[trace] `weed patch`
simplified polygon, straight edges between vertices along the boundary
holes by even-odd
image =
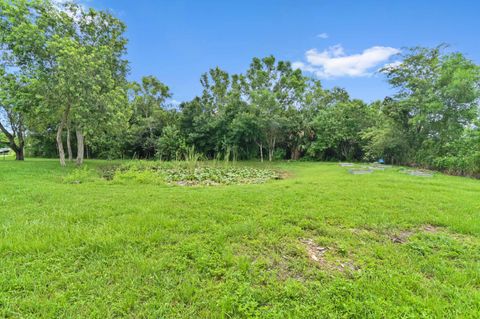
[[[269,169],[261,169],[249,167],[196,165],[192,168],[188,162],[168,163],[159,162],[147,163],[140,162],[138,163],[104,168],[100,171],[103,178],[119,182],[129,180],[144,183],[164,183],[172,185],[187,186],[203,185],[208,186],[223,185],[246,184],[257,184],[264,183],[273,179],[283,179],[282,173]]]

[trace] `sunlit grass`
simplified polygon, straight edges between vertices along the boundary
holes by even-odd
[[[365,175],[349,175],[346,169],[332,163],[238,163],[234,164],[275,169],[288,172],[288,178],[254,185],[229,185],[188,187],[154,183],[117,183],[96,176],[97,166],[109,164],[102,161],[90,161],[86,164],[93,177],[77,184],[64,182],[75,169],[74,165],[61,169],[55,160],[31,160],[21,163],[0,158],[0,316],[42,318],[128,317],[135,318],[227,318],[231,317],[318,318],[478,317],[480,306],[480,181],[437,174],[431,179],[407,175],[394,168]],[[311,259],[311,249],[317,249],[318,260]]]

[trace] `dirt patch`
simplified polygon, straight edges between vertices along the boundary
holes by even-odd
[[[405,243],[408,239],[408,238],[414,234],[414,232],[409,230],[404,230],[406,231],[401,231],[401,232],[390,237],[391,241],[396,244],[401,244]]]
[[[412,229],[404,230],[398,233],[396,233],[390,236],[390,239],[393,243],[398,244],[402,244],[407,242],[410,237],[414,235],[422,232],[429,233],[433,234],[442,231],[442,228],[440,227],[429,224],[426,224],[414,229]]]
[[[325,263],[325,260],[323,256],[326,251],[328,251],[328,247],[323,247],[316,245],[312,239],[301,239],[301,242],[306,246],[309,257],[312,261],[319,263]]]
[[[339,260],[333,261],[325,258],[325,253],[328,251],[334,251],[328,247],[323,247],[318,245],[311,239],[299,239],[306,248],[309,259],[323,269],[341,271],[339,272],[352,271],[359,270],[359,267],[355,266],[353,262],[349,260],[343,261]]]
[[[422,231],[429,233],[436,233],[440,231],[441,229],[442,228],[433,225],[427,224],[428,225],[424,225],[419,229]]]
[[[277,171],[277,176],[273,179],[280,180],[289,179],[293,177],[293,174],[291,172],[283,171]]]

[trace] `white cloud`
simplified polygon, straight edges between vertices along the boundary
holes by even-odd
[[[401,52],[400,50],[391,47],[375,46],[364,50],[362,53],[350,55],[346,54],[343,47],[338,44],[320,52],[316,49],[309,50],[305,53],[306,63],[302,62],[295,62],[291,65],[306,72],[311,72],[321,78],[348,77],[356,77],[369,76],[372,69],[389,61],[391,57]]]
[[[325,33],[321,33],[317,35],[317,37],[322,39],[326,39],[330,36],[328,34],[324,32]]]

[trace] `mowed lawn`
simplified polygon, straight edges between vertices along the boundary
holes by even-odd
[[[352,175],[335,163],[287,163],[263,164],[288,172],[288,178],[258,185],[210,186],[187,187],[136,183],[115,183],[100,179],[80,184],[66,184],[63,179],[74,167],[63,169],[54,160],[28,160],[23,163],[0,159],[0,317],[17,318],[394,318],[480,318],[480,180],[436,174],[432,179],[407,175],[395,168],[366,175]],[[87,161],[87,167],[93,169],[107,162]],[[262,166],[252,163],[236,164]]]

